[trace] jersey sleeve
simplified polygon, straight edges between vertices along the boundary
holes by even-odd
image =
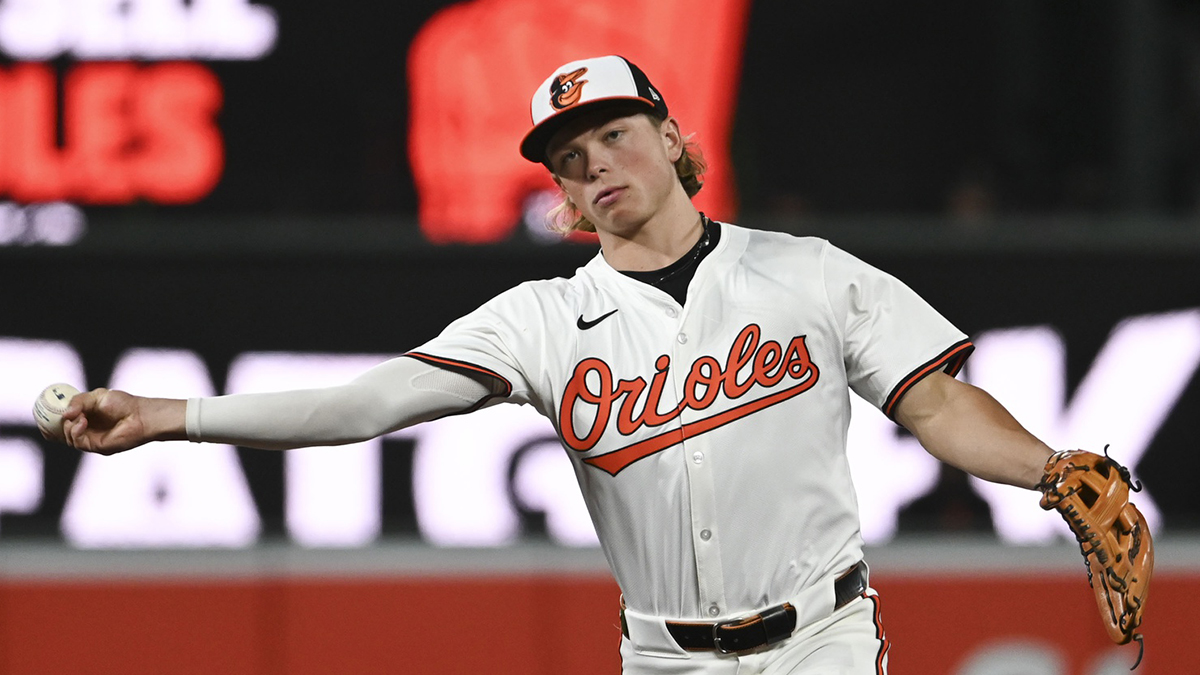
[[[532,388],[523,364],[528,362],[528,346],[538,340],[529,333],[544,323],[532,316],[538,305],[534,302],[529,302],[524,289],[519,286],[494,298],[477,309],[450,324],[436,337],[405,355],[451,370],[473,375],[483,374],[496,378],[502,385],[497,395],[515,403],[532,403]]]
[[[284,449],[358,442],[422,422],[471,411],[485,404],[496,392],[475,378],[453,373],[410,358],[395,358],[375,366],[345,385],[312,389],[193,398],[187,401],[185,427],[189,441],[224,443],[266,449]]]
[[[974,348],[966,336],[909,287],[894,277],[827,243],[822,258],[824,280],[834,319],[840,325],[843,341],[843,355],[849,386],[858,394],[894,419],[896,405],[912,386],[930,373],[940,370],[955,376]]]

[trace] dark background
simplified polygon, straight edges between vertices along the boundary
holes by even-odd
[[[1117,320],[1141,313],[1200,307],[1200,2],[1184,0],[1009,0],[999,3],[757,0],[751,4],[734,124],[733,158],[742,225],[824,236],[905,280],[966,332],[1036,324],[1054,325],[1067,339],[1070,386],[1077,384]],[[203,354],[219,391],[231,357],[249,350],[398,353],[418,344],[491,296],[523,280],[568,274],[596,250],[589,244],[535,245],[523,233],[500,245],[435,247],[423,240],[416,222],[417,198],[407,158],[406,54],[421,25],[450,1],[329,3],[325,0],[270,2],[279,15],[279,43],[262,61],[206,62],[223,84],[226,102],[218,118],[227,153],[224,175],[212,194],[193,206],[87,207],[88,234],[73,247],[0,246],[0,336],[68,340],[81,352],[91,382],[105,382],[117,354],[134,345],[188,348]],[[1200,528],[1200,507],[1186,478],[1199,468],[1200,386],[1195,379],[1138,468],[1173,529]],[[47,445],[47,494],[41,512],[0,516],[3,537],[53,534],[76,459]],[[281,461],[277,453],[240,453],[269,535],[281,532]],[[385,533],[414,534],[411,495],[403,494],[408,458],[402,443],[390,443],[385,462]],[[1148,355],[1133,355],[1147,367],[1172,367]],[[32,427],[4,427],[3,434],[36,434]]]
[[[1055,212],[1147,212],[1194,216],[1200,207],[1200,4],[1192,0],[1012,0],[1000,3],[885,2],[881,0],[816,1],[756,0],[750,4],[740,91],[728,104],[736,109],[733,154],[743,213],[794,216],[860,213],[944,214],[958,210],[964,198],[975,197],[976,209],[1007,214]],[[424,0],[332,4],[318,0],[255,3],[276,7],[280,35],[274,51],[258,62],[208,62],[226,89],[219,121],[228,150],[225,174],[215,191],[199,204],[183,207],[140,206],[91,209],[103,221],[129,214],[368,214],[413,217],[417,199],[406,157],[407,106],[405,60],[409,45],[424,21],[453,2]]]

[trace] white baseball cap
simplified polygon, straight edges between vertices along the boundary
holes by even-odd
[[[665,118],[668,114],[667,106],[662,96],[638,67],[621,56],[611,55],[570,62],[560,67],[535,91],[531,103],[532,128],[521,141],[520,152],[529,162],[544,163],[546,145],[552,136],[568,122],[585,111],[593,110],[598,104],[620,102],[640,103]]]

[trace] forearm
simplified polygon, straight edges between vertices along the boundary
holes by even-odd
[[[384,363],[345,385],[327,388],[256,394],[244,394],[189,400],[187,407],[187,437],[193,441],[216,442],[266,449],[286,449],[318,445],[337,445],[361,441],[421,422],[470,409],[491,396],[491,390],[481,382],[408,358],[399,358]]]
[[[938,374],[950,382],[933,382],[921,392],[922,398],[911,401],[912,405],[905,408],[906,398],[897,412],[897,420],[912,432],[929,452],[938,459],[985,480],[1033,489],[1041,479],[1046,462],[1053,450],[1022,427],[1003,406],[983,390]]]

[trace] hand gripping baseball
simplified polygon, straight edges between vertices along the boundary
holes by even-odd
[[[1055,509],[1063,516],[1075,535],[1087,565],[1089,583],[1093,590],[1104,625],[1113,641],[1121,645],[1137,639],[1140,647],[1138,659],[1133,668],[1140,664],[1144,647],[1141,635],[1135,632],[1141,623],[1153,566],[1153,542],[1145,518],[1129,500],[1129,492],[1141,490],[1141,483],[1134,484],[1128,469],[1107,456],[1107,445],[1104,456],[1080,450],[1062,451],[1051,456],[1038,489],[1042,492],[1041,507],[1047,510]]]
[[[106,455],[111,455],[137,446],[154,439],[146,422],[146,400],[120,391],[101,388],[75,396],[67,410],[63,414],[63,428],[66,444],[81,450]]]

